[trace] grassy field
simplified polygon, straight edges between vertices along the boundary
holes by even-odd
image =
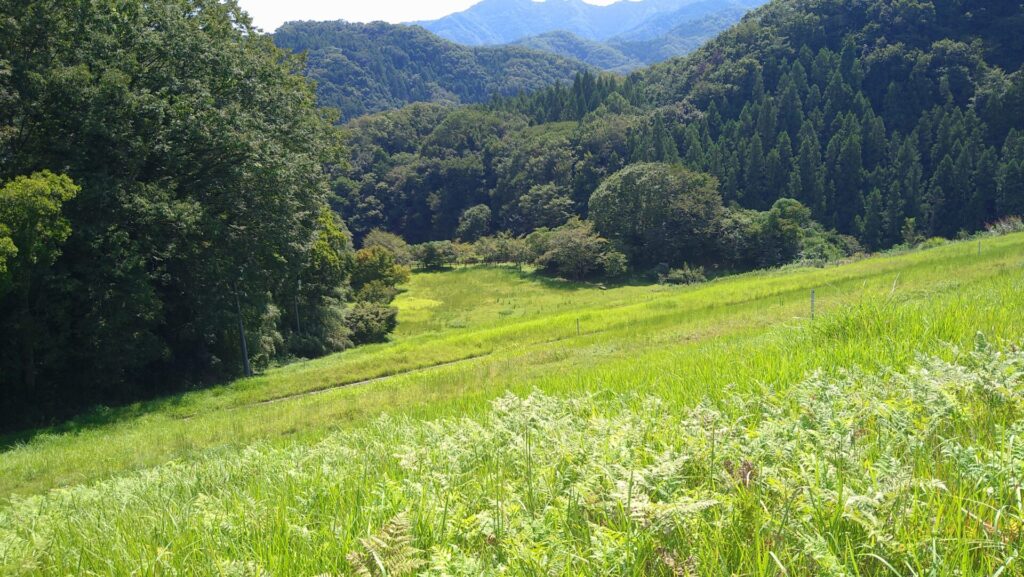
[[[805,575],[961,575],[1020,574],[1022,435],[1019,354],[996,354],[1024,336],[1024,234],[967,243],[821,269],[793,269],[732,277],[695,287],[598,287],[547,280],[506,268],[476,268],[415,276],[400,300],[400,325],[393,342],[287,366],[223,387],[94,414],[60,428],[12,439],[0,457],[0,494],[12,496],[0,509],[0,574],[87,575],[338,575],[377,565],[369,574],[407,575],[402,566],[437,575],[523,574]],[[817,319],[809,320],[811,289],[817,296]],[[971,355],[979,331],[989,344]]]

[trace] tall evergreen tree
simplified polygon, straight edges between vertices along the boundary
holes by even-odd
[[[757,208],[761,208],[767,195],[768,178],[765,155],[762,141],[759,134],[754,134],[747,148],[743,174],[744,178],[743,198],[746,205]]]
[[[948,153],[940,162],[929,184],[929,190],[926,203],[926,215],[928,219],[928,233],[934,236],[955,234],[956,230],[955,218],[957,205],[955,198],[958,193],[956,186],[956,170],[954,161]]]
[[[864,217],[858,217],[858,226],[861,240],[867,249],[876,250],[884,245],[886,233],[885,228],[885,209],[880,189],[874,188],[867,196],[864,203]]]

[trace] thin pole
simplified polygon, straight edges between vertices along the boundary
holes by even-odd
[[[580,321],[578,317],[576,320],[577,336],[581,335]]]
[[[243,320],[237,289],[235,291],[236,309],[238,316],[238,322],[241,345],[244,373],[246,377],[252,377],[252,372],[249,357]]]
[[[814,289],[812,289],[811,292],[811,320],[814,320],[815,316],[815,301],[816,293]]]
[[[294,306],[295,310],[296,330],[297,334],[302,334],[301,325],[299,313],[299,295],[301,292],[302,283],[300,278],[298,281],[298,288],[297,292],[295,296]]]

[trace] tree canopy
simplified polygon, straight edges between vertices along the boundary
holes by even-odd
[[[0,419],[4,428],[62,417],[93,404],[122,402],[239,375],[249,363],[257,367],[290,355],[337,350],[350,344],[343,308],[351,266],[351,242],[344,224],[329,211],[329,179],[345,166],[334,117],[318,109],[311,83],[302,76],[303,59],[275,48],[270,37],[258,33],[233,0],[126,0],[119,3],[40,1],[0,3],[0,258],[4,262],[0,303]]]
[[[742,246],[735,240],[769,222],[741,211],[768,212],[781,199],[792,199],[809,209],[812,221],[877,251],[902,242],[911,224],[916,236],[954,236],[979,230],[999,219],[1024,212],[1021,172],[1024,165],[1024,39],[1014,30],[1024,23],[1024,9],[1017,3],[940,0],[914,2],[821,0],[774,0],[692,54],[635,73],[626,78],[582,72],[572,82],[499,99],[484,107],[454,110],[419,105],[351,122],[353,174],[336,187],[338,207],[358,236],[380,227],[417,242],[456,238],[457,216],[473,205],[488,205],[495,230],[524,235],[539,227],[557,227],[571,217],[603,219],[608,188],[621,189],[620,179],[647,174],[645,168],[619,174],[624,168],[652,163],[673,164],[715,177],[726,212],[717,245]],[[634,221],[622,220],[617,229],[597,227],[624,247],[633,259],[648,254],[635,249],[657,243],[613,238],[617,234],[651,234],[649,214]],[[775,262],[752,249],[707,264]],[[687,262],[712,254],[691,245],[681,257]]]

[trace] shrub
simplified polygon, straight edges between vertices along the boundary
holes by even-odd
[[[388,284],[380,280],[375,280],[368,283],[356,292],[355,299],[357,301],[369,302],[381,304],[390,304],[398,294],[398,289],[393,285]]]
[[[362,248],[370,248],[376,246],[382,247],[393,253],[397,263],[406,266],[410,266],[413,262],[412,252],[409,246],[403,238],[395,234],[379,229],[372,229],[363,240]]]
[[[986,230],[991,233],[997,235],[1002,235],[1020,232],[1024,232],[1024,221],[1021,217],[1015,216],[1009,216],[987,225]]]
[[[358,291],[368,284],[376,281],[392,286],[404,283],[409,280],[409,269],[397,263],[394,253],[382,246],[374,246],[357,251],[355,261],[351,279],[352,288]]]
[[[453,242],[452,246],[455,256],[454,263],[461,264],[467,265],[472,264],[479,264],[483,260],[478,251],[475,243],[457,242]]]
[[[343,304],[339,296],[322,298],[318,306],[310,306],[304,302],[299,308],[299,323],[287,333],[286,340],[288,353],[292,356],[300,358],[314,358],[352,348],[351,332],[346,325]]]
[[[666,274],[660,276],[659,280],[662,284],[681,285],[699,284],[707,281],[703,267],[691,267],[685,262],[681,268],[672,269]]]
[[[476,258],[479,262],[494,264],[500,261],[500,249],[495,237],[482,237],[473,243],[473,251]]]
[[[476,261],[492,264],[505,263],[521,264],[530,260],[529,252],[525,238],[514,237],[509,233],[504,231],[494,236],[482,237],[471,245]]]
[[[629,265],[627,257],[621,252],[614,250],[608,250],[601,258],[601,262],[605,275],[611,278],[616,278],[621,277],[627,273]]]
[[[351,339],[355,345],[370,343],[384,342],[389,334],[396,328],[398,310],[393,307],[371,302],[357,302],[347,311],[345,319],[346,325],[351,332]]]
[[[548,270],[575,280],[580,280],[592,271],[601,266],[601,260],[607,249],[608,241],[595,233],[591,223],[574,217],[564,225],[547,233],[543,243],[544,251],[537,259],[537,264]]]
[[[257,371],[267,368],[282,351],[285,342],[278,328],[281,317],[281,310],[272,303],[267,303],[259,318],[259,322],[254,333],[247,336],[250,350],[252,368]]]
[[[921,242],[918,246],[918,248],[924,250],[938,247],[943,246],[949,243],[947,239],[939,237],[933,237]]]
[[[454,244],[450,241],[435,241],[421,244],[413,247],[414,258],[418,261],[423,268],[430,270],[440,270],[457,261],[458,253]]]
[[[832,231],[823,231],[814,227],[803,239],[798,261],[805,265],[822,266],[829,262],[834,262],[861,252],[863,249],[855,238]]]

